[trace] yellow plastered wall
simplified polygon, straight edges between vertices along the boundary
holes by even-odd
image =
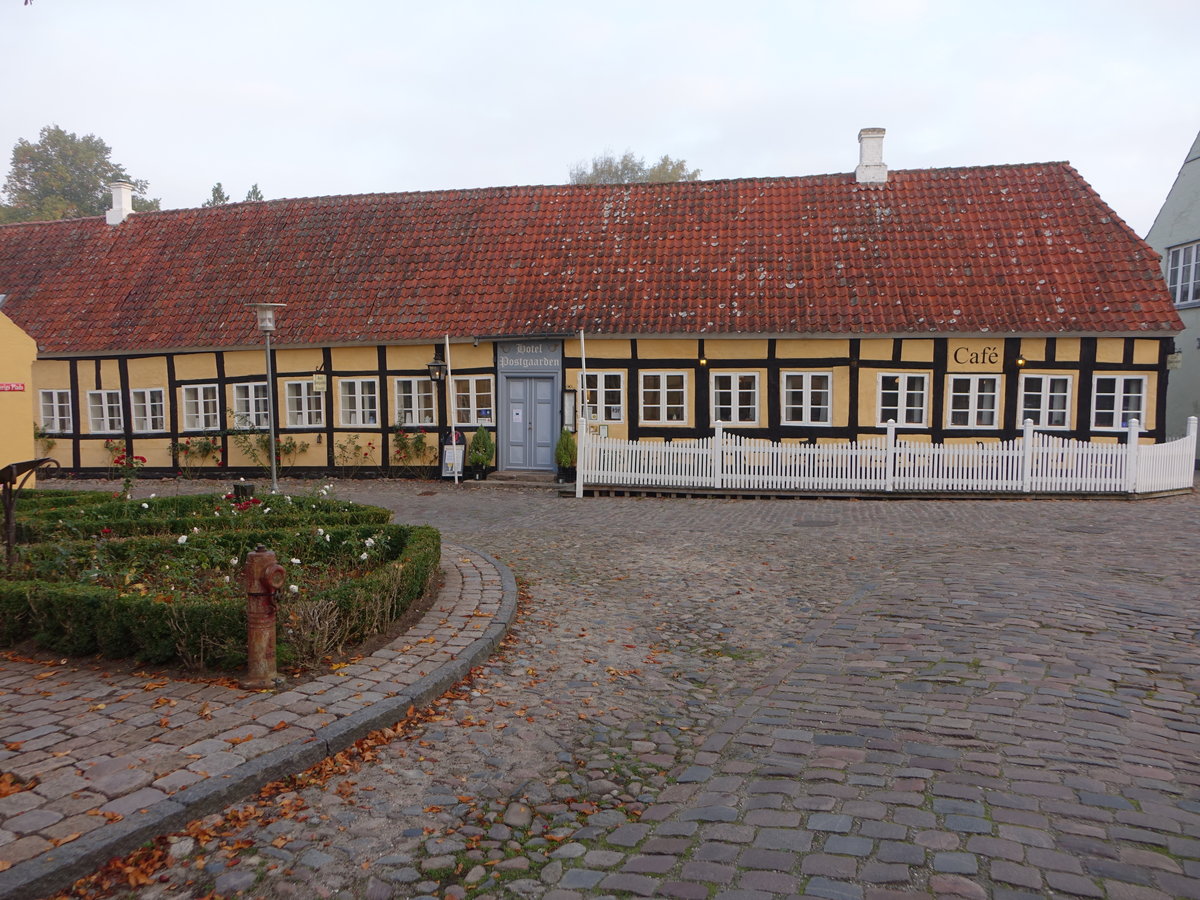
[[[1046,357],[1046,339],[1042,338],[1025,338],[1021,340],[1020,349],[1020,354],[1029,362],[1045,361]]]
[[[865,360],[891,360],[893,352],[893,341],[889,339],[863,339],[860,343],[860,357]]]
[[[378,370],[378,355],[375,347],[345,347],[333,348],[331,352],[331,362],[334,370],[364,371],[371,372]]]
[[[788,360],[796,360],[800,362],[811,359],[834,358],[849,358],[850,340],[840,339],[779,339],[776,344],[776,358],[786,364]]]
[[[1056,360],[1061,362],[1076,361],[1080,360],[1080,354],[1081,338],[1058,338],[1056,341],[1056,351],[1055,349]]]
[[[677,339],[666,339],[664,340],[639,340],[637,344],[639,358],[644,360],[665,359],[699,359],[699,345],[697,340]]]
[[[37,414],[37,395],[33,379],[33,365],[37,352],[36,343],[7,317],[0,313],[0,387],[0,415],[7,426],[0,430],[0,465],[37,458],[33,428]],[[27,485],[32,485],[35,479],[31,478]]]
[[[1152,365],[1157,363],[1159,356],[1159,341],[1155,340],[1134,340],[1134,352],[1133,359],[1135,364],[1144,365]]]
[[[706,358],[710,360],[735,359],[766,359],[768,354],[768,344],[766,340],[756,339],[734,340],[726,339],[722,340],[706,340],[704,350]]]
[[[1109,338],[1101,338],[1096,341],[1096,363],[1119,364],[1124,360],[1125,339]]]
[[[902,342],[901,350],[902,360],[916,362],[932,362],[934,358],[934,342],[930,340],[915,340],[909,339]]]
[[[589,362],[594,359],[629,359],[632,353],[632,344],[631,340],[607,339],[595,339],[585,337],[584,346]],[[580,356],[580,341],[576,338],[564,341],[564,356]]]

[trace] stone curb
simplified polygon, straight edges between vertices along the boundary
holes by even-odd
[[[302,771],[348,747],[371,731],[390,726],[403,719],[409,707],[423,708],[493,652],[510,627],[516,612],[517,590],[514,574],[506,565],[475,549],[464,547],[498,572],[502,585],[502,601],[492,623],[454,659],[446,662],[402,692],[344,717],[317,731],[308,743],[280,747],[244,763],[221,776],[208,778],[115,823],[109,824],[62,847],[47,852],[0,873],[0,900],[36,900],[63,888],[157,836],[180,829],[189,821],[222,809],[271,782]]]

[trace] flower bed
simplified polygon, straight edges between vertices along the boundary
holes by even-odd
[[[205,495],[145,501],[110,501],[57,505],[49,515],[36,508],[24,522],[26,532],[48,539],[21,547],[19,563],[0,584],[0,646],[31,638],[42,648],[69,655],[134,656],[147,663],[179,662],[196,667],[232,668],[244,664],[246,637],[245,594],[241,576],[246,554],[259,545],[272,549],[287,572],[287,587],[278,594],[280,662],[313,663],[384,629],[422,595],[440,563],[440,536],[434,528],[388,525],[389,511],[319,498],[272,498],[277,507],[254,503],[233,511],[230,498]],[[74,536],[94,532],[87,540]]]

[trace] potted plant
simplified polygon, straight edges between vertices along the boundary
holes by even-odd
[[[473,435],[466,451],[466,467],[467,475],[477,480],[486,480],[487,470],[491,464],[495,449],[495,444],[488,429],[480,427]]]
[[[577,446],[574,434],[564,427],[561,432],[555,448],[555,459],[558,469],[558,483],[575,482],[577,475]]]

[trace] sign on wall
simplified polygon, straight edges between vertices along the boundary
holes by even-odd
[[[25,391],[26,387],[25,383],[11,382],[0,382],[0,392],[12,392],[16,391],[21,392]]]

